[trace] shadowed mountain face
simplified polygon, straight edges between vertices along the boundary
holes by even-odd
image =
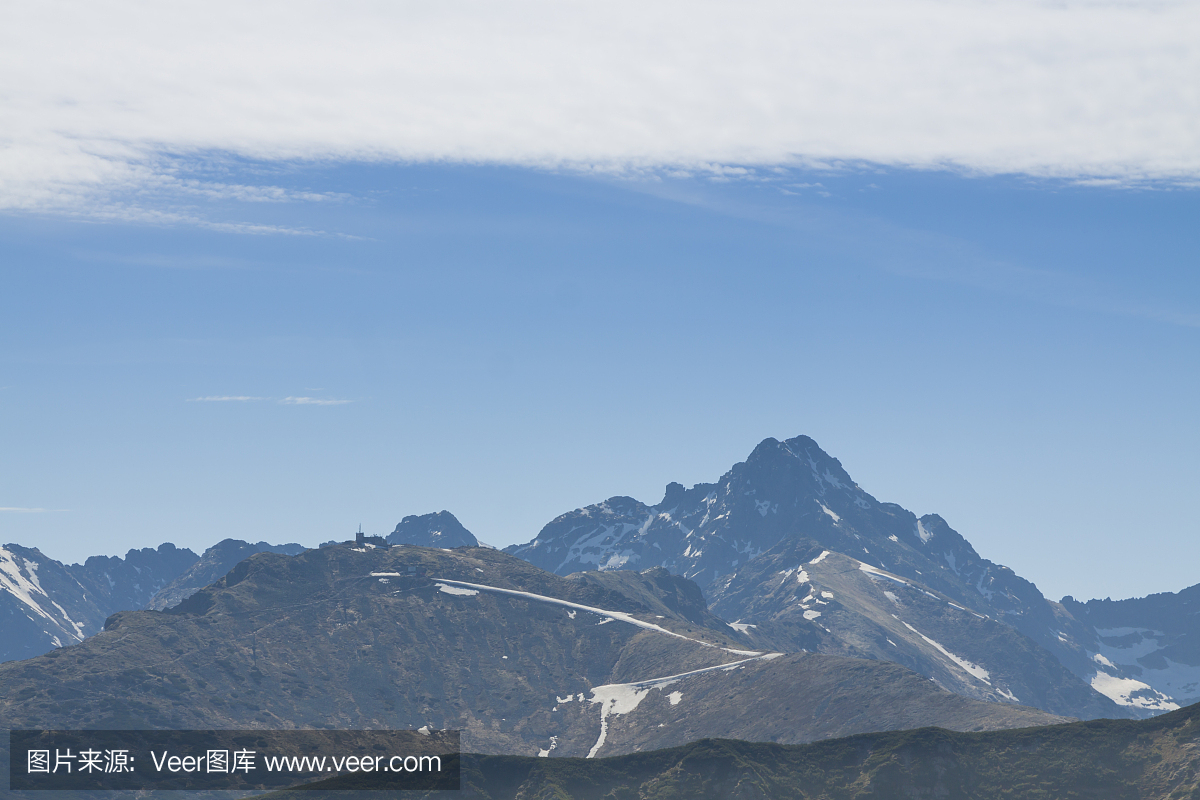
[[[149,602],[138,606],[123,606],[118,610],[130,610],[142,607],[155,610],[164,610],[178,604],[196,592],[220,579],[243,560],[257,553],[266,552],[295,555],[307,549],[298,544],[272,545],[264,541],[253,543],[231,539],[226,539],[204,551],[202,556],[185,571],[169,584],[158,591]]]
[[[452,513],[444,511],[417,516],[413,515],[404,517],[387,539],[388,544],[402,544],[453,549],[457,547],[478,547],[480,542],[463,526]]]
[[[1062,720],[1033,709],[972,701],[940,690],[929,681],[893,664],[816,655],[778,656],[748,649],[747,640],[708,612],[694,583],[659,570],[561,578],[491,549],[365,548],[340,545],[289,556],[262,552],[240,563],[221,580],[168,611],[122,612],[109,619],[105,631],[81,643],[28,661],[0,665],[0,726],[11,728],[446,728],[462,730],[465,750],[556,755],[605,755],[714,735],[796,742],[860,731],[933,724],[964,729],[1038,725]]]
[[[572,798],[579,800],[614,798],[687,798],[691,800],[776,800],[847,800],[885,798],[969,798],[973,800],[1011,800],[1015,798],[1072,798],[1076,800],[1194,800],[1200,797],[1200,705],[1148,720],[1097,720],[1042,728],[961,734],[934,729],[868,734],[798,746],[787,746],[739,741],[704,740],[680,747],[592,761],[483,756],[463,758],[462,800],[515,800],[519,798]],[[270,797],[305,797],[317,800],[331,795],[308,792],[280,792]]]
[[[29,658],[59,647],[78,642],[100,630],[106,617],[119,610],[142,607],[161,589],[198,560],[194,552],[166,543],[155,549],[130,550],[124,558],[93,556],[83,564],[65,565],[42,554],[38,549],[9,544],[0,547],[0,661]]]
[[[856,559],[828,551],[808,539],[782,544],[726,577],[713,588],[713,611],[745,631],[756,647],[787,650],[806,649],[896,662],[932,679],[939,686],[968,697],[995,702],[1019,702],[1057,713],[1088,718],[1125,716],[1124,710],[1086,685],[1043,648],[1012,627],[971,610],[913,581],[878,569]]]
[[[1053,687],[1043,684],[1049,672],[1024,677],[1031,703],[1035,696],[1079,697],[1079,681],[1115,703],[1116,707],[1096,697],[1065,708],[1048,702],[1041,707],[1079,715],[1147,715],[1179,707],[1172,690],[1191,697],[1182,687],[1190,676],[1104,658],[1099,633],[1060,604],[1049,601],[1031,583],[981,556],[937,514],[919,518],[897,505],[879,501],[856,485],[837,460],[822,451],[812,439],[802,436],[782,442],[768,438],[716,482],[687,488],[670,483],[662,501],[653,507],[622,496],[560,516],[545,526],[532,542],[505,550],[547,570],[564,575],[582,569],[642,569],[656,565],[694,579],[728,618],[748,625],[751,605],[764,615],[767,609],[752,598],[759,591],[773,591],[755,559],[805,541],[901,579],[961,608],[965,614],[979,615],[1012,627],[1052,656],[1078,679]],[[882,639],[865,648],[858,633],[832,629],[833,614],[815,626],[806,624],[819,609],[811,603],[795,603],[769,612],[774,626],[789,625],[798,638],[787,640],[808,648],[803,632],[828,626],[849,651],[914,664],[897,641],[895,654]],[[849,624],[851,613],[844,608],[838,622],[856,629],[883,631],[875,624],[896,612],[881,591],[866,607],[859,604],[855,613],[866,617]],[[1200,675],[1200,661],[1179,638],[1172,651]],[[990,670],[1015,676],[1031,661],[1002,664],[994,659]],[[910,608],[904,621],[921,631],[935,624],[923,622],[918,609]],[[1195,617],[1181,637],[1200,643],[1200,617]],[[976,697],[988,684],[979,682],[967,695]],[[1138,625],[1156,631],[1148,618]],[[1016,650],[1029,656],[1027,643]],[[923,672],[935,678],[932,666]]]

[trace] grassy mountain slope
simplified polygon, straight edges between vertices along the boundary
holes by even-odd
[[[296,555],[259,553],[170,611],[123,612],[109,619],[104,633],[30,661],[0,665],[0,726],[11,728],[446,728],[463,730],[464,747],[479,752],[573,755],[622,752],[702,736],[742,736],[795,742],[865,730],[929,724],[963,728],[1020,726],[1058,721],[1033,709],[977,703],[948,695],[930,682],[885,662],[853,662],[817,655],[750,662],[746,640],[704,609],[694,584],[663,572],[562,578],[492,549],[366,548],[338,545]],[[461,581],[544,596],[546,600],[463,587]],[[740,668],[675,677],[739,662]],[[655,710],[659,703],[671,709],[670,727]],[[683,702],[670,703],[671,692],[682,692]],[[824,681],[831,692],[812,691]]]

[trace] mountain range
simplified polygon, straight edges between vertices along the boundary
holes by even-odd
[[[0,549],[0,723],[8,727],[445,727],[463,730],[464,747],[479,753],[603,757],[683,745],[710,737],[790,744],[931,725],[964,732],[1051,725],[1069,720],[1154,716],[1200,700],[1200,587],[1132,600],[1051,601],[1010,569],[985,559],[939,515],[918,516],[861,490],[839,463],[806,437],[765,440],[717,481],[691,487],[670,483],[658,505],[620,496],[557,516],[529,543],[498,550],[484,546],[448,512],[405,517],[387,536],[326,543],[317,549],[225,539],[199,555],[167,545],[67,566],[17,544]]]
[[[290,556],[264,551],[242,561],[224,577],[165,612],[145,610],[113,614],[99,635],[32,659],[0,664],[0,726],[13,729],[196,729],[220,728],[461,729],[464,749],[474,752],[598,757],[682,743],[712,735],[787,743],[931,725],[962,731],[1056,724],[1066,719],[1024,706],[964,699],[895,663],[811,653],[785,654],[749,648],[746,637],[709,612],[695,584],[665,571],[588,573],[562,578],[491,548],[372,547],[341,544]]]

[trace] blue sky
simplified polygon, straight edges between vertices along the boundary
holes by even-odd
[[[127,35],[151,54],[54,60],[90,23],[78,20],[45,55],[31,43],[23,56],[38,81],[7,96],[15,123],[0,162],[0,536],[68,561],[171,541],[198,551],[224,537],[315,544],[363,528],[383,534],[405,515],[447,509],[492,545],[528,540],[555,515],[617,494],[657,502],[667,481],[713,481],[763,438],[811,434],[868,492],[921,513],[940,513],[984,554],[1035,581],[1048,596],[1121,597],[1182,588],[1200,581],[1195,497],[1200,314],[1196,99],[1182,80],[1195,59],[1176,45],[1197,28],[1187,6],[1166,4],[1155,18],[1121,5],[964,4],[946,18],[959,45],[1038,22],[1044,37],[964,66],[986,104],[964,108],[953,48],[928,47],[921,18],[943,20],[936,4],[916,3],[910,19],[889,22],[884,3],[857,33],[863,45],[900,23],[895,62],[836,70],[841,49],[795,61],[791,49],[729,45],[727,71],[669,70],[696,57],[688,47],[645,48],[617,23],[587,41],[600,67],[585,74],[588,105],[572,105],[571,84],[553,84],[555,58],[577,68],[554,25],[507,62],[450,62],[407,84],[354,77],[417,69],[382,46],[362,57],[334,41],[318,62],[336,67],[327,80],[275,69],[322,20],[300,14],[294,28],[268,37],[234,84],[188,60],[229,46],[199,30],[174,51],[135,26],[110,33],[113,54]],[[383,31],[455,27],[432,11],[430,20],[380,19]],[[687,22],[698,41],[727,22],[712,9]],[[792,7],[762,3],[751,34]],[[911,81],[894,106],[880,75]],[[538,4],[512,4],[504,22],[525,33],[521,15]],[[844,30],[846,18],[812,16],[817,32]],[[1137,61],[1143,85],[1111,85]],[[26,29],[49,34],[52,23],[26,10]],[[139,56],[163,67],[143,80]],[[1062,56],[1043,76],[1045,46]],[[11,54],[0,77],[17,87]],[[719,109],[688,97],[727,99]]]

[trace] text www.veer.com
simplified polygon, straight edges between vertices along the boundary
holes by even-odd
[[[439,772],[443,769],[439,756],[346,756],[341,758],[320,756],[264,756],[264,761],[267,772],[311,773],[320,772]]]

